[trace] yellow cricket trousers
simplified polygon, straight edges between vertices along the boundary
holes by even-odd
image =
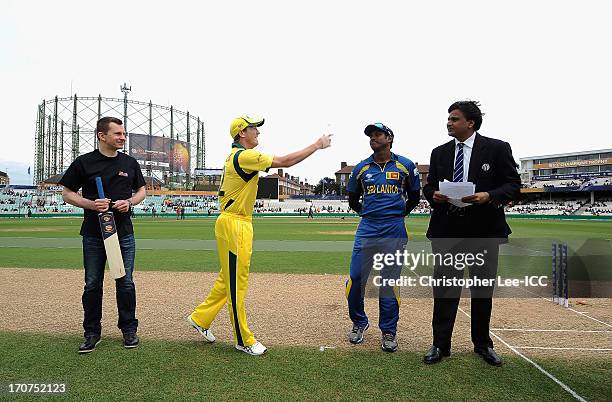
[[[233,326],[235,343],[241,346],[251,346],[257,341],[247,324],[245,306],[245,301],[248,285],[248,279],[252,250],[253,230],[250,218],[239,215],[224,212],[217,218],[215,226],[215,233],[221,269],[212,289],[203,303],[196,307],[191,316],[195,323],[204,328],[209,328],[221,308],[227,303],[231,322]]]

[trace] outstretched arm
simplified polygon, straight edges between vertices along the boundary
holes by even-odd
[[[325,149],[331,145],[331,138],[332,134],[324,135],[321,137],[314,143],[301,150],[294,152],[284,156],[274,156],[271,167],[273,168],[282,167],[290,167],[302,161],[313,154],[315,152],[320,149]]]

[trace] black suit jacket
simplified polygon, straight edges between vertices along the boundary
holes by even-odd
[[[453,177],[455,150],[455,143],[454,139],[432,150],[427,183],[423,189],[424,195],[429,202],[433,209],[427,233],[427,238],[457,238],[461,237],[500,238],[507,238],[511,231],[506,222],[503,206],[510,201],[517,199],[520,195],[520,178],[516,169],[517,165],[513,157],[510,145],[503,141],[483,136],[477,133],[471,155],[467,181],[474,183],[476,192],[488,192],[491,199],[489,203],[481,205],[472,205],[464,208],[460,211],[452,210],[449,203],[438,204],[433,202],[433,192],[439,190],[439,182],[445,180],[452,181]]]

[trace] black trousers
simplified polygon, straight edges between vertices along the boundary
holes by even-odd
[[[499,242],[495,239],[432,239],[432,252],[446,257],[443,261],[449,262],[450,254],[454,260],[453,265],[443,264],[434,264],[434,279],[444,279],[449,280],[463,278],[466,270],[468,271],[467,278],[477,279],[495,279],[497,274],[499,250]],[[450,352],[452,334],[463,287],[450,286],[434,286],[433,290],[434,298],[434,306],[432,323],[433,331],[433,344],[444,352]],[[494,285],[470,287],[471,305],[471,338],[475,348],[486,347],[493,347],[493,342],[489,335],[490,322]],[[471,254],[477,258],[468,265],[465,256]]]

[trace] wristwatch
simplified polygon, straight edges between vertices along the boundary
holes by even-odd
[[[133,204],[131,200],[131,199],[129,199],[127,200],[129,204],[129,205],[130,210],[133,206]]]

